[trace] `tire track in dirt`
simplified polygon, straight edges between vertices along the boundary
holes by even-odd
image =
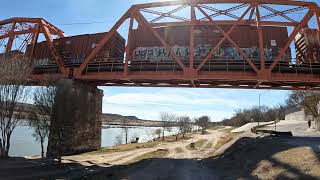
[[[121,152],[109,152],[93,154],[86,154],[71,156],[64,157],[63,161],[67,163],[77,163],[81,164],[85,166],[98,165],[116,165],[123,164],[129,162],[135,158],[144,154],[149,153],[158,149],[168,149],[169,153],[166,157],[168,158],[181,159],[192,159],[205,158],[209,152],[211,152],[218,140],[224,133],[217,130],[209,130],[209,133],[204,135],[198,134],[193,134],[191,139],[174,142],[165,142],[161,143],[154,147],[150,148],[143,148],[129,151]],[[193,142],[200,140],[201,139],[206,139],[207,141],[200,147],[198,149],[192,150],[187,149],[186,146]],[[176,151],[176,148],[181,148],[183,152],[180,153]],[[207,146],[212,142],[212,147]]]

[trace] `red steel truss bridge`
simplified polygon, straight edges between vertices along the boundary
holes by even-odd
[[[0,50],[2,55],[17,54],[30,57],[32,61],[35,57],[35,52],[40,41],[45,41],[45,46],[50,54],[50,64],[35,67],[32,81],[36,82],[49,76],[70,78],[101,86],[172,87],[223,88],[272,89],[287,89],[291,90],[306,89],[320,89],[320,69],[319,48],[312,51],[311,56],[300,59],[306,52],[297,47],[297,36],[303,31],[311,30],[310,23],[315,26],[312,31],[319,34],[320,28],[320,8],[316,3],[310,2],[278,0],[180,0],[133,5],[115,24],[108,32],[101,35],[92,49],[75,63],[67,60],[62,50],[55,45],[55,41],[66,38],[62,30],[41,18],[13,18],[0,21]],[[123,51],[123,55],[116,57],[101,58],[101,51],[118,35],[117,30],[128,23],[126,42]],[[282,36],[278,41],[270,40],[268,27],[288,29],[286,36]],[[237,58],[226,56],[217,56],[217,51],[227,47],[236,52]],[[153,52],[161,52],[155,48],[164,48],[167,59],[152,59]],[[240,32],[243,27],[250,29],[253,33],[249,39],[241,36],[246,36]],[[255,50],[255,57],[246,50],[252,41],[256,41]],[[209,45],[207,52],[201,55],[197,54],[200,44]],[[278,46],[271,54],[271,58],[265,54],[267,49],[273,46]],[[180,48],[189,52],[184,55],[177,54],[176,42]],[[146,54],[139,55],[139,47],[141,53],[148,52],[148,59]],[[180,36],[176,28],[182,28]],[[149,37],[153,45],[149,45]],[[141,36],[141,32],[146,35],[145,37]],[[316,41],[316,37],[310,38]],[[205,35],[200,32],[207,32]],[[185,40],[182,44],[181,39]],[[299,58],[296,54],[300,54]]]

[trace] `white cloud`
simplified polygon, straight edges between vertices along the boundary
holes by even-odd
[[[200,93],[196,93],[192,92],[188,93],[164,91],[152,93],[122,93],[109,96],[105,95],[104,98],[104,102],[112,104],[133,105],[146,105],[169,106],[180,106],[193,105],[191,106],[199,105],[203,106],[210,105],[220,105],[225,106],[229,108],[238,108],[242,106],[239,101],[234,99],[230,99],[223,97],[219,97],[213,94]]]
[[[218,121],[224,118],[232,116],[235,109],[248,107],[257,105],[257,94],[260,92],[254,91],[249,91],[218,89],[189,89],[167,88],[109,88],[103,99],[103,112],[108,113],[115,113],[125,115],[134,115],[140,118],[147,119],[158,119],[159,115],[159,112],[169,112],[181,115],[188,115],[191,117],[195,117],[203,115],[209,115],[213,121]],[[280,98],[276,101],[282,101]]]

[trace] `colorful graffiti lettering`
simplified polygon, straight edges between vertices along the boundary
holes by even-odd
[[[168,49],[161,47],[139,47],[135,49],[134,54],[135,59],[143,59],[151,61],[159,61],[170,60],[170,52]],[[243,60],[243,57],[240,52],[238,52],[236,48],[228,47],[226,48],[218,48],[212,57],[214,58],[232,59],[236,60]],[[172,53],[175,53],[176,56],[182,59],[187,59],[189,55],[189,48],[187,47],[174,46],[172,49]],[[210,52],[212,48],[211,46],[199,46],[195,49],[194,56],[197,59],[206,57]],[[258,60],[260,56],[259,48],[242,48],[243,52],[251,59]],[[264,51],[265,60],[272,60],[278,53],[280,49],[274,48],[265,48]]]

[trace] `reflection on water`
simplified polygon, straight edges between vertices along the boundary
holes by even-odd
[[[41,148],[40,143],[35,141],[35,137],[32,136],[33,132],[33,129],[28,126],[19,126],[14,129],[11,139],[11,144],[9,154],[9,156],[24,156],[41,155]],[[47,142],[45,142],[45,147],[47,146]]]
[[[9,155],[12,156],[33,156],[41,154],[41,150],[40,143],[35,141],[35,139],[32,135],[34,130],[27,126],[23,126],[21,125],[16,128],[13,133],[11,139],[11,145]],[[145,142],[157,137],[153,133],[155,129],[160,129],[157,127],[134,127],[129,129],[128,134],[129,138],[128,139],[129,143],[132,138],[139,137],[139,142]],[[123,142],[125,142],[124,138],[123,129],[116,127],[112,128],[102,129],[101,146],[106,147],[113,146],[116,136],[122,133]],[[171,132],[165,132],[166,136],[175,134],[178,132],[178,128],[174,127]],[[47,140],[45,143],[45,151],[47,144]]]

